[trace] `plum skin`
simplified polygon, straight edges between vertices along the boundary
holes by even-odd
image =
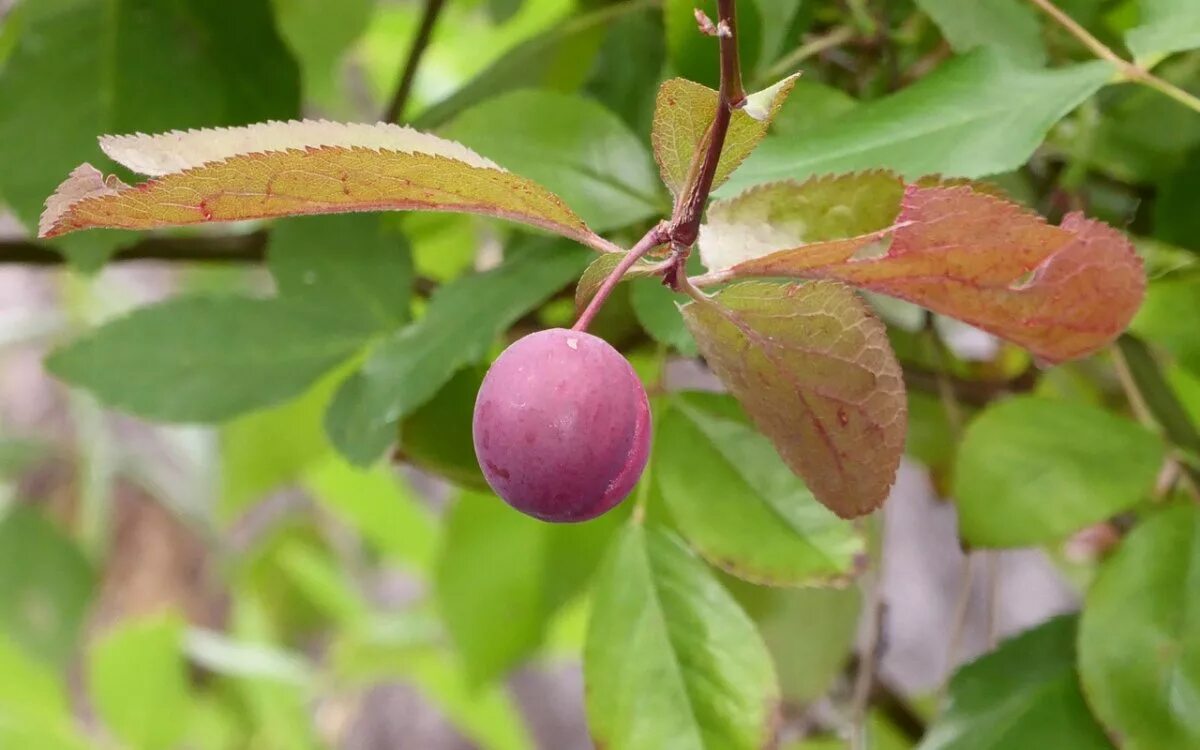
[[[649,401],[639,378],[623,356],[602,339],[587,333],[557,328],[529,334],[508,347],[487,372],[477,396],[473,420],[473,438],[476,455],[487,482],[497,494],[518,511],[548,522],[578,522],[592,519],[615,507],[630,493],[643,472],[649,453],[651,427]]]

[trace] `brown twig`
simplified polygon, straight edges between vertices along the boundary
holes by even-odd
[[[409,101],[418,70],[423,56],[430,42],[439,17],[446,0],[426,0],[417,33],[406,59],[399,83],[384,117],[387,122],[396,123],[400,122]]]

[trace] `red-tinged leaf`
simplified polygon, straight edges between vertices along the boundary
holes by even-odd
[[[658,94],[651,135],[655,154],[665,185],[677,195],[686,185],[693,156],[703,143],[714,118],[718,101],[718,92],[687,79],[675,78],[662,83]],[[771,123],[793,88],[797,76],[791,76],[769,88],[749,96],[745,106],[733,113],[713,183],[714,189],[725,181],[750,154],[765,135]]]
[[[249,127],[102,138],[101,147],[117,162],[154,179],[131,188],[113,177],[106,179],[88,164],[78,168],[48,201],[40,226],[40,236],[50,237],[95,227],[141,229],[308,214],[387,210],[424,210],[474,213],[522,222],[588,243],[594,236],[580,218],[557,197],[539,185],[505,170],[458,143],[396,125],[362,125],[307,121],[253,125]]]
[[[682,313],[709,365],[741,403],[760,430],[771,439],[784,461],[806,481],[816,498],[842,517],[857,517],[878,508],[886,498],[902,455],[906,423],[906,402],[901,372],[887,340],[885,329],[852,289],[836,282],[822,281],[800,284],[745,282],[731,285],[707,300],[690,302]]]
[[[741,262],[723,274],[729,277],[765,277],[788,276],[836,279],[871,291],[897,297],[966,322],[1027,348],[1041,359],[1053,363],[1086,356],[1112,341],[1128,324],[1144,297],[1145,279],[1141,262],[1127,238],[1115,229],[1077,214],[1068,215],[1058,228],[1022,208],[965,186],[929,187],[907,186],[886,253],[873,255],[862,252],[878,239],[878,235],[797,247]]]

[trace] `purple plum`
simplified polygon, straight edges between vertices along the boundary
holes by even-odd
[[[625,358],[604,340],[588,333],[562,329],[549,329],[525,336],[508,347],[492,365],[480,386],[473,418],[473,437],[476,456],[489,486],[514,509],[548,522],[576,522],[590,520],[612,509],[629,494],[643,472],[649,453],[651,424],[648,397],[639,379]]]

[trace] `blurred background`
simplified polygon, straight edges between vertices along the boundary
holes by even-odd
[[[270,294],[273,280],[261,264],[270,239],[259,226],[156,237],[89,232],[49,246],[30,239],[42,201],[76,163],[100,160],[95,135],[309,117],[372,122],[394,110],[407,60],[429,6],[389,0],[0,0],[0,613],[0,747],[65,748],[560,750],[589,749],[579,659],[588,604],[582,585],[551,593],[555,582],[595,563],[589,550],[520,567],[540,550],[532,525],[480,491],[465,435],[478,371],[465,369],[430,403],[390,464],[359,471],[337,456],[323,433],[321,415],[344,371],[333,372],[299,398],[213,426],[162,426],[115,413],[48,376],[41,364],[46,351],[105,320],[186,290]],[[1004,636],[1076,607],[1090,564],[1118,532],[1104,523],[1053,549],[963,554],[952,505],[944,501],[955,442],[932,372],[950,371],[966,415],[1006,391],[1036,391],[1125,409],[1119,383],[1090,363],[1034,374],[1029,360],[968,327],[937,321],[954,361],[940,364],[920,352],[920,313],[895,305],[883,309],[911,376],[914,435],[882,527],[883,569],[866,577],[885,603],[877,748],[913,747],[912,734],[951,669]],[[585,0],[446,0],[400,117],[436,130],[491,98],[533,87],[600,103],[645,145],[657,84],[671,72],[715,83],[705,40],[675,21],[692,3]],[[1195,204],[1200,177],[1200,116],[1147,89],[1108,88],[1057,123],[1026,166],[996,178],[1014,197],[1055,218],[1077,207],[1134,233],[1154,275],[1188,268],[1200,243]],[[963,48],[962,31],[951,41],[929,11],[945,4],[875,0],[761,0],[744,60],[753,83],[806,72],[775,128],[791,137],[918,81]],[[768,635],[785,687],[785,738],[827,733],[838,725],[853,678],[861,595],[859,589],[774,591],[731,583]],[[388,216],[382,226],[405,239],[418,293],[492,262],[509,237],[489,221],[457,216]],[[1030,11],[1026,65],[1062,64],[1091,57],[1074,38]],[[1137,2],[1071,0],[1059,5],[1109,41],[1137,23]],[[655,354],[625,293],[616,295],[604,329],[636,361]],[[701,366],[686,356],[668,358],[664,387],[716,387]],[[1174,56],[1159,73],[1180,85],[1200,90],[1200,52]],[[513,334],[570,317],[569,288],[516,325]],[[477,119],[459,128],[486,142]],[[666,205],[656,193],[643,217]]]

